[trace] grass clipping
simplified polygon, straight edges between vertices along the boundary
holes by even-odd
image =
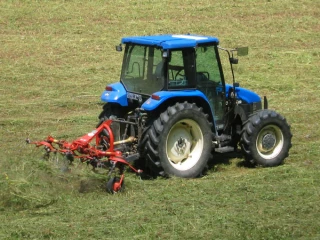
[[[17,162],[13,160],[15,167],[5,167],[9,171],[2,173],[0,180],[0,208],[5,209],[11,208],[17,210],[45,207],[54,203],[59,199],[59,192],[62,188],[69,192],[73,189],[75,184],[72,181],[72,177],[65,174],[65,170],[61,166],[57,166],[56,162],[52,160],[36,159],[31,160],[23,159],[23,164]]]

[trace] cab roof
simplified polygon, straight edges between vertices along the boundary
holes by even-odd
[[[163,49],[177,49],[182,48],[195,47],[199,44],[211,44],[209,43],[218,44],[219,40],[215,37],[197,35],[185,34],[179,35],[181,34],[177,35],[161,35],[145,36],[123,37],[121,43],[126,44],[130,43],[142,45],[155,46],[159,47]]]

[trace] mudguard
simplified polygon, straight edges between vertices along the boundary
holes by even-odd
[[[200,91],[198,90],[185,90],[181,91],[162,91],[156,92],[146,101],[142,104],[142,108],[147,111],[151,111],[155,109],[159,106],[164,102],[170,98],[179,97],[191,97],[189,98],[196,97],[200,97],[209,103],[207,100],[206,96]]]
[[[261,99],[259,95],[254,92],[251,91],[247,89],[239,87],[236,87],[235,90],[237,98],[238,99],[244,101],[244,103],[249,103],[247,104],[261,102]],[[226,96],[228,99],[229,89],[233,87],[232,85],[228,84],[226,84]]]
[[[110,90],[106,90],[102,93],[101,98],[102,101],[105,102],[111,102],[120,104],[122,106],[128,106],[127,96],[127,92],[122,83],[118,82],[119,83],[114,83],[107,86],[113,88]]]

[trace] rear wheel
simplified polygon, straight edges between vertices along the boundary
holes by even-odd
[[[246,160],[252,163],[266,167],[278,166],[283,163],[284,159],[289,156],[289,150],[291,147],[291,141],[292,135],[290,129],[290,127],[286,121],[286,119],[279,114],[274,111],[270,110],[262,110],[251,116],[244,125],[241,137],[240,144]]]
[[[199,108],[194,104],[184,102],[168,107],[150,126],[144,137],[146,140],[143,147],[143,154],[146,158],[147,164],[151,171],[157,175],[163,175],[165,176],[172,175],[180,177],[191,178],[201,175],[204,170],[211,155],[212,138],[211,129],[211,124],[207,121],[207,116],[203,113],[201,108]]]

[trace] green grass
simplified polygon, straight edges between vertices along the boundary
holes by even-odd
[[[320,63],[319,28],[320,2],[310,0],[294,1],[254,0],[214,1],[143,0],[110,2],[104,1],[12,1],[0,1],[0,137],[0,239],[269,239],[319,239],[320,158],[319,99],[320,82],[319,71]],[[55,163],[39,161],[39,151],[23,143],[26,137],[36,140],[44,138],[50,134],[56,137],[71,140],[94,129],[102,106],[100,95],[106,84],[118,81],[122,56],[113,49],[122,36],[187,32],[217,36],[224,47],[249,46],[249,56],[241,58],[235,70],[237,82],[242,86],[268,96],[269,107],[283,114],[291,125],[293,136],[293,146],[284,165],[276,168],[262,168],[250,169],[241,166],[242,158],[231,157],[218,161],[203,178],[190,180],[174,178],[142,181],[132,173],[126,173],[126,193],[108,196],[102,188],[106,178],[105,173],[95,174],[85,165],[77,163],[69,173],[61,173]]]

